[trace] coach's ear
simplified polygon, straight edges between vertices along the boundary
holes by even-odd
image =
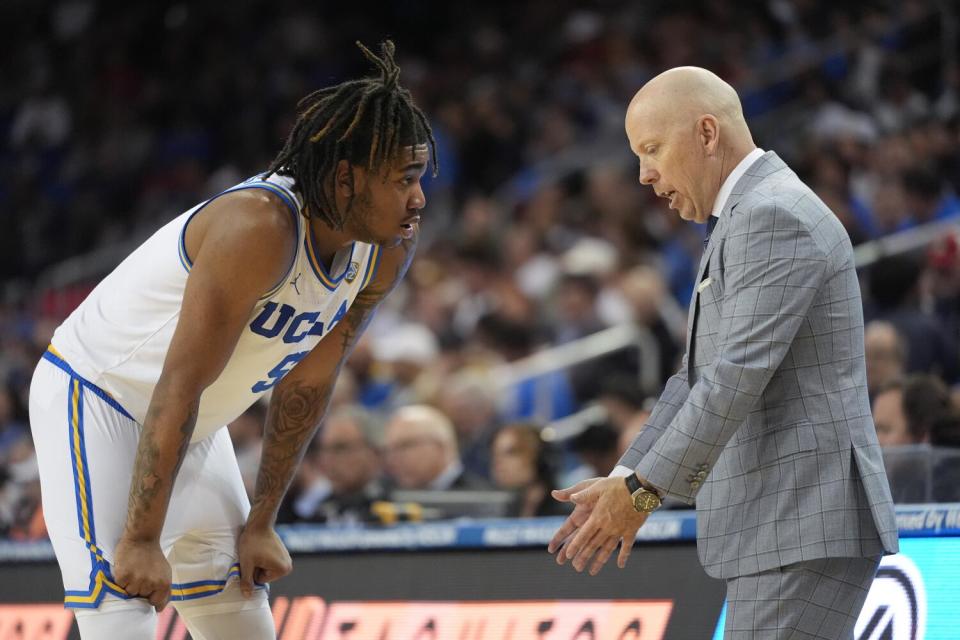
[[[708,157],[713,156],[717,150],[720,132],[720,124],[717,118],[709,113],[700,117],[697,122],[697,132],[698,143]]]

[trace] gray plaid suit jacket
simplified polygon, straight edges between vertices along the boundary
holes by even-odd
[[[672,496],[697,505],[698,554],[707,573],[716,578],[733,578],[817,558],[875,556],[898,551],[895,516],[870,409],[865,372],[862,304],[850,239],[836,217],[774,152],[766,152],[735,185],[703,254],[688,320],[688,344],[681,369],[668,382],[648,422],[620,461]]]

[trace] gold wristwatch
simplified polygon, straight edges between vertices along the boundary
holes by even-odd
[[[643,513],[650,513],[661,506],[661,498],[655,491],[645,488],[637,477],[635,473],[631,473],[625,477],[625,482],[628,490],[631,494],[631,498],[634,509],[638,512]]]

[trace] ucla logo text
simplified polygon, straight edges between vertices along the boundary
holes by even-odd
[[[298,313],[295,308],[287,304],[279,305],[275,302],[267,302],[260,314],[250,323],[250,331],[267,339],[274,339],[282,335],[283,342],[289,344],[299,343],[308,336],[321,336],[330,331],[346,314],[349,302],[343,301],[332,318],[326,323],[320,319],[320,312],[316,311]],[[273,387],[301,360],[310,352],[308,350],[287,354],[277,365],[267,372],[267,379],[259,381],[251,387],[253,392],[261,393]]]
[[[332,319],[325,325],[324,321],[319,319],[320,312],[316,311],[299,313],[295,308],[287,304],[283,304],[278,307],[277,302],[268,302],[260,313],[250,324],[251,331],[270,340],[282,334],[283,342],[289,344],[298,343],[308,336],[321,336],[327,331],[331,330],[338,321],[346,314],[348,303],[344,300]]]

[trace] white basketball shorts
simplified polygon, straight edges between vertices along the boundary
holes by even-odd
[[[105,598],[129,598],[112,577],[110,561],[126,520],[129,490],[141,427],[110,395],[76,373],[51,347],[37,366],[30,387],[30,420],[39,464],[44,517],[63,578],[67,608],[98,608]],[[209,437],[190,445],[176,478],[160,544],[173,569],[172,602],[215,596],[240,575],[235,544],[250,508],[227,429],[220,429]]]

